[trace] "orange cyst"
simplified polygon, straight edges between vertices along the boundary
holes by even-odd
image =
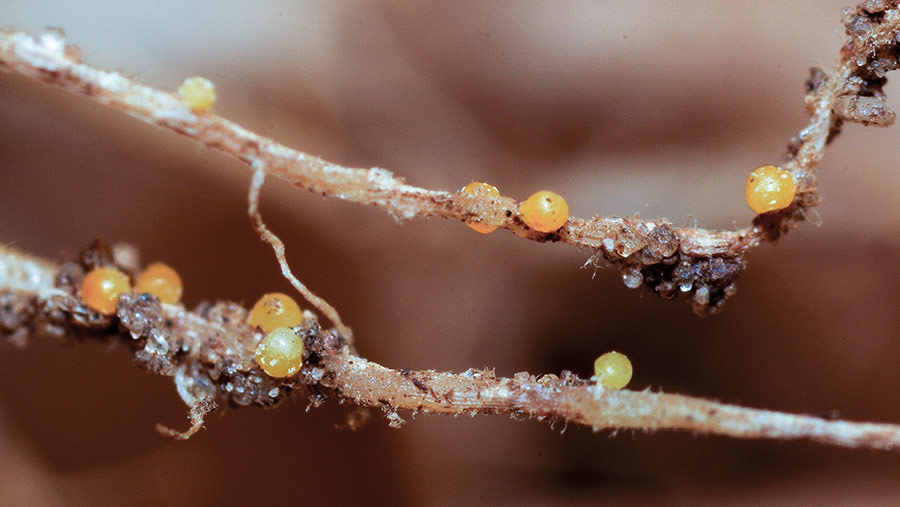
[[[83,280],[81,289],[82,299],[88,307],[104,315],[113,315],[116,311],[119,294],[132,290],[128,276],[115,268],[107,267],[101,267],[90,271]]]
[[[500,196],[499,190],[492,185],[481,182],[471,182],[460,190],[471,195]],[[477,232],[484,234],[490,233],[496,230],[498,227],[481,222],[467,221],[466,225]]]
[[[157,262],[149,265],[138,278],[135,288],[135,291],[139,293],[147,293],[157,296],[163,303],[176,304],[180,301],[183,290],[182,282],[177,272],[169,266],[161,262]]]
[[[564,198],[554,192],[546,191],[540,191],[527,198],[519,207],[519,211],[524,222],[531,228],[540,232],[553,232],[559,229],[568,220],[569,208]]]
[[[784,209],[792,203],[796,193],[796,185],[793,178],[789,172],[775,166],[768,165],[757,168],[748,175],[746,186],[746,200],[751,209],[758,214]]]
[[[303,318],[302,311],[297,303],[288,295],[281,293],[270,293],[265,295],[257,301],[251,310],[248,320],[249,325],[259,327],[266,333],[280,327],[292,328],[300,324]]]

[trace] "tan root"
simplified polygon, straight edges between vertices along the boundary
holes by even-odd
[[[836,133],[843,119],[888,125],[893,114],[884,103],[879,80],[872,75],[872,62],[878,62],[882,72],[893,67],[887,56],[896,44],[892,34],[898,31],[897,9],[893,8],[877,16],[863,12],[847,22],[851,38],[842,54],[842,62],[831,72],[816,71],[808,84],[807,105],[811,113],[810,123],[790,142],[790,160],[786,165],[799,183],[798,197],[788,210],[758,217],[752,226],[734,231],[724,231],[674,227],[669,221],[595,216],[589,219],[573,217],[555,233],[536,232],[522,222],[516,200],[503,196],[472,195],[419,188],[381,168],[357,169],[340,166],[285,146],[247,130],[234,123],[210,113],[195,114],[172,94],[145,86],[114,72],[102,71],[79,62],[79,51],[55,32],[47,32],[36,38],[23,33],[0,33],[0,67],[91,98],[147,122],[167,128],[247,163],[249,167],[279,176],[298,187],[328,196],[380,207],[401,221],[421,216],[436,216],[464,221],[478,221],[507,229],[522,237],[538,241],[557,241],[588,249],[632,273],[641,273],[640,283],[665,299],[687,294],[698,313],[715,312],[734,291],[733,283],[744,268],[743,254],[751,247],[778,238],[793,222],[805,219],[805,209],[817,203],[816,172],[826,144]],[[885,56],[879,60],[870,60],[872,54]],[[861,21],[878,18],[878,23]]]
[[[355,355],[345,338],[336,332],[321,329],[314,319],[307,319],[299,330],[305,341],[304,367],[296,378],[274,379],[265,375],[253,361],[253,352],[262,337],[244,322],[248,310],[231,303],[202,304],[192,313],[179,306],[160,304],[156,297],[122,294],[116,318],[124,332],[111,331],[111,319],[92,313],[74,294],[79,276],[92,267],[85,259],[104,259],[104,251],[82,256],[81,262],[57,266],[1,246],[0,253],[8,272],[18,273],[31,268],[32,282],[27,288],[12,288],[8,277],[0,278],[0,334],[12,334],[19,330],[74,329],[117,338],[134,348],[136,364],[154,373],[173,377],[178,391],[190,409],[191,426],[185,433],[159,426],[162,433],[183,440],[201,430],[204,416],[216,408],[216,396],[235,405],[271,406],[283,400],[293,391],[307,392],[316,404],[333,397],[359,406],[381,408],[395,428],[405,422],[397,412],[467,415],[501,414],[515,418],[569,422],[602,429],[681,430],[743,438],[806,439],[833,445],[890,450],[900,445],[900,426],[834,420],[741,407],[679,395],[606,389],[566,371],[537,377],[521,372],[510,378],[497,377],[491,371],[469,370],[459,374],[387,368]],[[357,427],[355,414],[350,427]]]
[[[0,68],[59,87],[176,132],[243,161],[255,171],[249,198],[249,213],[259,234],[273,246],[284,274],[337,328],[326,331],[310,316],[295,331],[305,339],[304,365],[298,377],[285,380],[269,378],[253,361],[253,352],[262,336],[245,324],[247,309],[229,302],[206,303],[193,310],[162,304],[152,295],[121,294],[116,315],[108,318],[89,310],[78,297],[78,285],[85,272],[101,263],[116,263],[113,253],[96,244],[76,261],[59,266],[7,248],[0,248],[0,333],[24,344],[24,336],[38,330],[118,337],[133,348],[136,364],[154,373],[173,377],[180,396],[191,409],[189,431],[160,430],[177,438],[188,438],[202,427],[204,416],[215,408],[215,398],[237,405],[271,406],[296,389],[308,393],[316,403],[332,397],[364,407],[380,407],[395,426],[404,422],[397,412],[457,414],[495,414],[578,423],[597,429],[674,429],[744,438],[807,439],[840,446],[891,449],[900,444],[900,425],[847,422],[746,408],[672,394],[605,390],[568,372],[535,377],[525,373],[500,379],[491,372],[471,370],[459,374],[390,369],[356,356],[350,345],[351,334],[334,309],[293,277],[284,258],[284,244],[264,226],[258,210],[259,192],[265,173],[274,174],[305,190],[381,208],[400,220],[432,216],[497,225],[529,240],[562,242],[588,249],[627,270],[631,279],[666,298],[686,293],[699,313],[714,311],[735,291],[733,283],[744,267],[743,256],[750,247],[779,238],[817,202],[817,171],[826,147],[846,121],[886,126],[896,117],[884,102],[885,73],[900,67],[900,12],[895,1],[869,1],[843,13],[848,40],[841,50],[840,62],[830,73],[814,68],[807,84],[806,104],[811,120],[789,144],[789,159],[785,166],[798,182],[798,194],[791,206],[781,212],[758,215],[751,226],[731,232],[675,227],[666,220],[596,217],[588,219],[572,218],[556,233],[537,233],[522,222],[515,199],[423,189],[410,185],[386,170],[346,168],[286,147],[213,114],[195,114],[172,94],[147,87],[125,77],[81,64],[77,49],[53,31],[34,37],[20,32],[0,33]]]

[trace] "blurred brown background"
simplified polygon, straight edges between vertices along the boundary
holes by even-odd
[[[0,25],[37,32],[46,26],[62,27],[84,51],[84,61],[172,91],[186,75],[205,75],[219,86],[218,113],[282,142],[347,166],[385,166],[418,186],[452,190],[479,178],[520,199],[544,187],[565,195],[574,214],[666,216],[676,223],[728,228],[746,225],[753,216],[742,200],[746,171],[779,160],[788,139],[804,126],[803,85],[810,65],[832,66],[843,41],[839,1],[558,3],[250,2],[227,8],[215,2],[0,2]],[[627,353],[635,364],[634,390],[648,387],[771,409],[808,413],[837,410],[848,419],[900,422],[900,275],[900,147],[898,130],[849,126],[828,152],[821,176],[820,227],[804,223],[776,246],[758,248],[723,315],[696,318],[687,306],[625,289],[614,269],[580,269],[588,254],[567,246],[527,242],[502,231],[483,237],[454,222],[426,218],[399,226],[382,211],[307,194],[271,178],[263,192],[263,214],[286,243],[297,276],[335,305],[355,331],[362,355],[392,367],[451,370],[488,366],[507,376],[517,371],[589,373],[593,357],[612,348]],[[419,417],[395,431],[378,415],[359,433],[338,429],[349,409],[332,402],[307,413],[303,398],[273,410],[243,409],[214,414],[205,431],[186,443],[172,443],[153,431],[157,422],[184,428],[186,411],[169,379],[150,376],[132,365],[125,350],[94,343],[65,347],[44,338],[21,350],[0,344],[0,504],[68,504],[392,503],[402,505],[665,503],[879,503],[897,500],[898,454],[830,448],[804,442],[739,441],[680,433],[609,433],[498,418]],[[248,168],[179,137],[77,97],[7,74],[0,74],[0,241],[59,260],[99,237],[137,244],[145,262],[162,259],[181,271],[189,304],[222,297],[250,303],[265,291],[288,290],[269,248],[258,241],[245,215]],[[895,107],[899,88],[887,86]]]

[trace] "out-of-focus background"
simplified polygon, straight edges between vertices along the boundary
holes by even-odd
[[[219,87],[216,112],[281,142],[345,165],[388,168],[417,186],[451,190],[481,179],[520,199],[543,187],[564,194],[576,216],[636,214],[719,229],[745,226],[753,216],[742,199],[746,172],[780,160],[788,139],[804,125],[803,86],[810,66],[832,67],[842,42],[841,1],[767,2],[596,2],[341,3],[261,1],[225,6],[218,2],[0,2],[0,25],[32,31],[61,26],[87,62],[171,91],[188,75],[205,75]],[[613,348],[629,355],[635,366],[633,389],[659,389],[770,409],[817,414],[837,410],[845,419],[900,422],[900,215],[900,130],[849,125],[829,150],[821,174],[822,203],[815,215],[776,245],[758,248],[723,314],[701,320],[685,305],[625,289],[616,269],[580,269],[590,252],[522,240],[502,231],[484,237],[455,222],[424,218],[400,226],[380,210],[307,194],[271,178],[263,192],[263,214],[287,245],[289,259],[300,278],[337,307],[357,335],[360,353],[387,366],[458,371],[487,365],[501,374],[573,371],[589,376],[593,357]],[[93,342],[62,347],[50,339],[34,339],[24,351],[0,343],[0,504],[84,504],[389,503],[402,505],[664,503],[878,503],[897,500],[900,456],[799,442],[742,441],[680,433],[603,433],[503,418],[418,417],[401,430],[390,429],[378,413],[362,432],[339,429],[350,409],[332,402],[308,412],[302,398],[273,409],[223,410],[208,419],[207,429],[188,442],[171,442],[154,432],[156,422],[184,428],[186,411],[170,379],[151,376],[131,365],[127,350]],[[259,242],[246,217],[247,167],[177,135],[24,78],[0,73],[0,241],[60,261],[98,237],[138,245],[144,262],[163,260],[177,268],[186,283],[186,305],[221,298],[251,303],[265,291],[289,290],[268,247]],[[898,88],[887,89],[895,107]]]

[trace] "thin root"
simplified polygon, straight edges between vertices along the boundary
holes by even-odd
[[[156,425],[156,430],[165,436],[180,440],[187,440],[199,431],[203,427],[205,416],[217,409],[217,403],[210,398],[203,398],[195,403],[190,409],[188,414],[188,418],[191,423],[191,427],[186,432],[181,432],[167,427],[161,424]]]
[[[343,323],[336,309],[323,299],[319,297],[310,290],[294,276],[285,257],[285,248],[283,243],[264,223],[259,210],[259,202],[260,190],[264,182],[266,173],[263,168],[257,166],[253,176],[248,197],[249,204],[248,213],[262,239],[271,245],[281,268],[283,275],[304,298],[330,320],[335,326],[338,332],[348,340],[352,340],[352,330]]]

